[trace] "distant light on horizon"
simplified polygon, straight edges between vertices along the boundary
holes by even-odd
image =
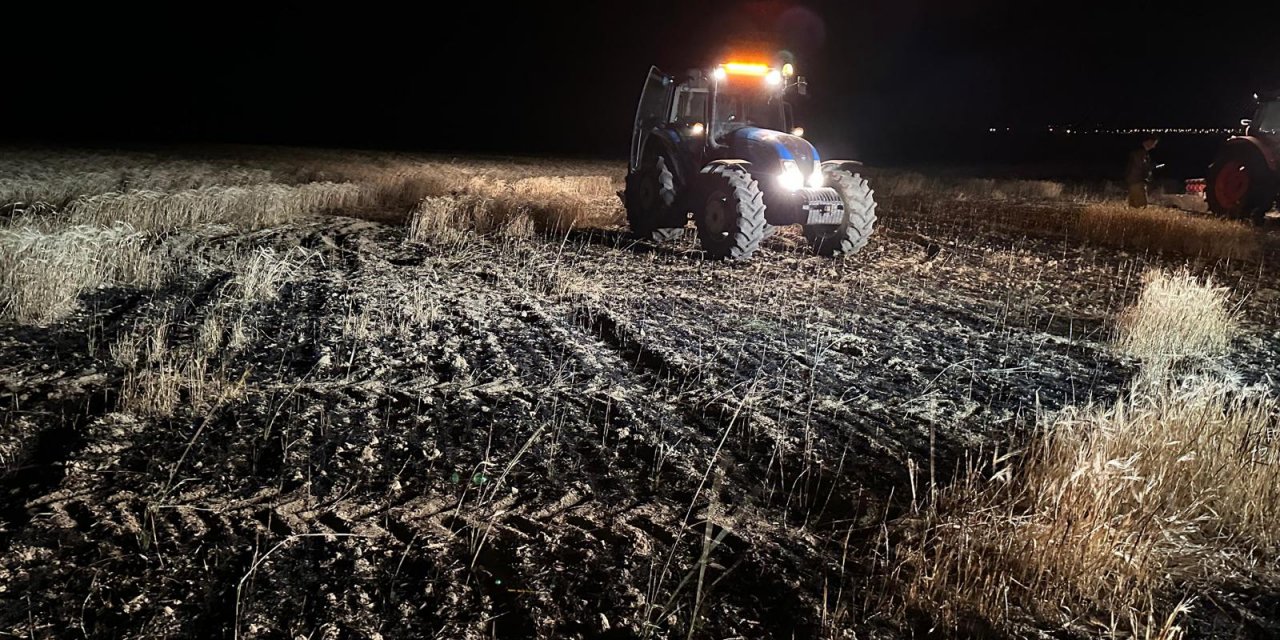
[[[1061,133],[1067,135],[1136,135],[1140,134],[1183,135],[1229,135],[1238,133],[1240,128],[1194,127],[1130,127],[1126,128],[1104,127],[1081,127],[1077,125],[1047,125],[1042,128],[1028,128],[1016,129],[1012,127],[991,127],[987,129],[988,133],[1025,133],[1046,130],[1050,133]]]

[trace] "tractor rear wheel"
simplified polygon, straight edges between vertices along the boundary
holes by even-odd
[[[847,256],[858,252],[867,244],[874,229],[877,205],[867,181],[858,174],[831,167],[824,167],[823,172],[826,184],[838,192],[844,205],[844,221],[838,225],[805,225],[804,234],[816,254],[824,256]]]
[[[717,164],[706,167],[700,177],[695,216],[697,230],[703,249],[710,257],[719,259],[746,260],[757,250],[765,232],[765,207],[759,185],[744,168],[726,164]]]
[[[674,176],[665,157],[660,155],[650,159],[647,163],[634,173],[627,176],[624,202],[626,207],[629,227],[636,236],[659,242],[666,242],[678,239],[683,235],[683,228],[666,228],[658,226],[658,221],[665,219],[676,198]]]
[[[1210,167],[1206,183],[1206,198],[1212,213],[1232,218],[1250,219],[1257,223],[1263,222],[1266,212],[1270,210],[1275,202],[1277,193],[1277,179],[1258,150],[1247,144],[1229,144],[1224,147]]]

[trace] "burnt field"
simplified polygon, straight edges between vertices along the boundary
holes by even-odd
[[[849,638],[948,635],[1091,637],[1160,632],[1167,615],[1190,637],[1271,637],[1280,630],[1280,596],[1269,546],[1225,546],[1240,562],[1213,575],[1199,569],[1149,584],[1154,601],[1104,618],[1113,601],[1076,595],[1055,614],[1018,605],[996,617],[980,606],[948,608],[920,594],[923,571],[904,560],[915,529],[941,511],[947,489],[993,475],[983,462],[1020,448],[1065,411],[1124,401],[1149,364],[1116,344],[1118,319],[1140,296],[1148,269],[1183,267],[1224,287],[1237,328],[1224,348],[1189,367],[1264,396],[1276,392],[1276,233],[1160,210],[1175,221],[1130,220],[1104,196],[1045,183],[939,182],[883,173],[877,233],[865,251],[841,261],[812,256],[798,230],[783,229],[746,265],[705,260],[691,236],[670,246],[635,241],[624,232],[617,196],[624,168],[609,163],[458,159],[257,150],[183,159],[18,153],[4,192],[3,318],[0,345],[0,632],[17,637]],[[1275,425],[1269,418],[1254,435],[1270,444]]]

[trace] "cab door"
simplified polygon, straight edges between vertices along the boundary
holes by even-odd
[[[631,172],[635,172],[639,166],[645,134],[649,130],[665,122],[668,114],[673,86],[672,78],[653,66],[647,75],[638,106],[633,128],[629,168]]]

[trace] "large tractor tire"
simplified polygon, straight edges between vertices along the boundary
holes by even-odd
[[[677,196],[673,174],[665,157],[659,155],[648,162],[636,172],[627,176],[624,200],[629,227],[636,236],[659,242],[667,242],[677,240],[683,235],[683,228],[666,228],[658,226],[658,221],[665,219]]]
[[[838,192],[844,204],[845,218],[840,225],[806,225],[803,232],[816,254],[828,257],[853,255],[865,247],[873,233],[877,206],[868,182],[858,174],[834,167],[822,167],[825,183]]]
[[[1264,157],[1258,149],[1247,143],[1228,143],[1220,152],[1210,168],[1206,183],[1206,197],[1210,210],[1215,214],[1231,218],[1252,220],[1256,223],[1263,223],[1266,214],[1275,203],[1279,186],[1276,174],[1270,170]]]
[[[717,259],[748,260],[758,248],[765,233],[765,207],[759,185],[744,168],[729,164],[714,164],[704,168],[699,177],[695,215],[697,230],[702,247],[708,256]]]

